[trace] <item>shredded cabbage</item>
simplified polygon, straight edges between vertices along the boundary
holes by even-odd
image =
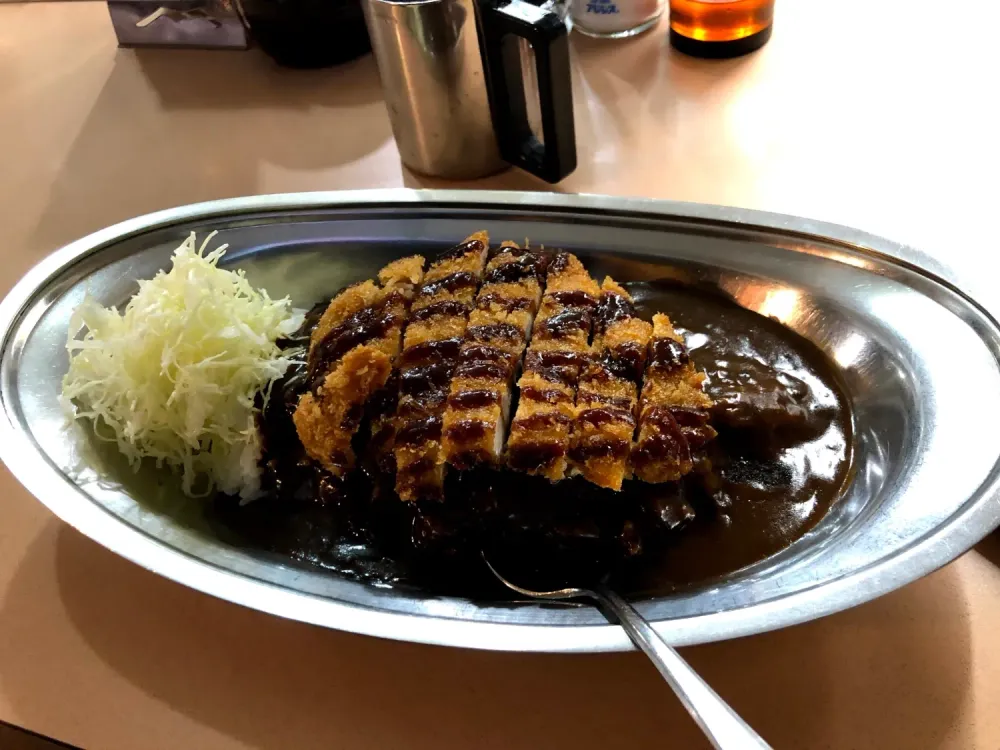
[[[213,231],[199,247],[193,232],[174,253],[172,269],[140,282],[139,289],[120,314],[115,308],[104,308],[88,295],[72,316],[67,345],[71,361],[62,385],[63,403],[74,418],[92,420],[97,436],[114,442],[135,469],[144,457],[182,471],[182,491],[191,496],[205,496],[217,489],[250,500],[260,491],[260,446],[255,399],[260,392],[265,403],[273,383],[292,361],[282,355],[275,339],[293,332],[302,321],[287,299],[271,300],[265,291],[253,289],[241,271],[224,270],[216,266],[228,246],[222,245],[205,255]]]

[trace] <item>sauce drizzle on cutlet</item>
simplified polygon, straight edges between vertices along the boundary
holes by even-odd
[[[645,373],[639,409],[639,427],[632,453],[631,461],[635,475],[644,481],[655,483],[675,481],[692,470],[695,458],[688,436],[697,444],[706,442],[716,435],[708,423],[708,411],[714,404],[703,391],[704,375],[698,372],[691,361],[686,347],[666,314],[655,314],[653,318],[653,328],[649,346],[649,364]],[[686,428],[679,425],[674,409],[682,410]]]
[[[473,302],[485,268],[488,249],[488,237],[480,232],[437,258],[431,265],[414,302],[415,311],[405,332],[403,360],[407,363],[401,374],[401,398],[397,409],[396,472],[395,489],[400,498],[409,502],[443,497],[446,465],[442,432],[450,385],[462,361],[460,355]],[[421,313],[432,307],[434,313]]]
[[[513,383],[541,296],[547,257],[522,250],[506,242],[489,261],[484,276],[484,282],[476,299],[475,308],[470,314],[466,337],[452,384],[445,419],[444,442],[446,460],[456,468],[467,470],[479,464],[500,465],[509,422]]]
[[[577,391],[576,412],[570,451],[571,473],[581,475],[592,483],[619,492],[625,480],[631,478],[631,471],[627,461],[630,445],[635,434],[639,387],[646,361],[646,352],[653,327],[634,316],[634,305],[626,290],[609,277],[604,280],[595,315],[593,348],[595,356],[582,373]]]
[[[570,445],[577,381],[591,355],[589,339],[599,288],[576,256],[558,252],[549,265],[545,292],[534,326],[531,343],[524,361],[524,371],[518,383],[520,391],[546,392],[555,390],[563,392],[566,399],[520,399],[511,427],[507,448],[507,463],[513,469],[559,481],[565,478],[569,464],[566,458]]]

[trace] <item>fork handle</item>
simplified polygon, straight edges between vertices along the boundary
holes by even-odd
[[[717,750],[741,750],[770,747],[683,659],[676,650],[667,644],[644,617],[626,601],[609,589],[601,588],[596,592],[601,603],[616,616],[620,624],[634,644],[644,652],[676,694],[691,716]]]

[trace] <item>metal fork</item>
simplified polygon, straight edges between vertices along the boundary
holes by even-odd
[[[750,750],[770,747],[680,656],[677,651],[665,642],[646,619],[625,600],[602,584],[594,589],[570,588],[541,592],[519,587],[499,574],[484,555],[484,560],[495,577],[511,590],[533,599],[560,600],[583,598],[595,600],[607,611],[613,614],[634,644],[645,653],[675,693],[716,750]]]

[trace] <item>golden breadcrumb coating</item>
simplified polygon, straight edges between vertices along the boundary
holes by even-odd
[[[311,347],[316,345],[324,339],[328,333],[346,320],[349,316],[373,305],[382,299],[384,293],[371,279],[350,286],[335,297],[330,303],[317,324],[311,335]]]
[[[325,378],[315,394],[306,392],[300,399],[293,418],[299,438],[308,455],[335,476],[342,477],[354,466],[355,457],[350,442],[360,422],[365,402],[371,395],[384,386],[391,372],[391,359],[379,349],[368,346],[359,346],[348,352]]]

